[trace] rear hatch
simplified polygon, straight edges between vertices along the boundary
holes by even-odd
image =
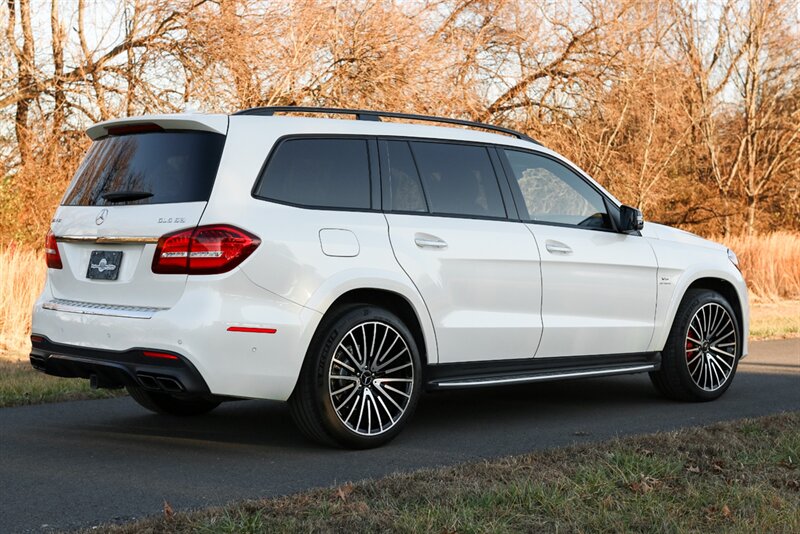
[[[184,274],[154,274],[151,267],[158,239],[168,233],[197,226],[210,196],[223,150],[227,128],[227,116],[222,115],[147,117],[104,123],[93,127],[88,131],[93,143],[72,181],[53,220],[52,231],[56,239],[63,269],[49,269],[49,278],[54,297],[64,300],[120,306],[171,307],[182,295],[188,277]]]

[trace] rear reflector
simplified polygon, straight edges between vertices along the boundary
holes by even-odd
[[[277,333],[277,329],[271,328],[262,328],[242,327],[232,326],[228,327],[227,331],[232,332],[258,333],[273,334]]]
[[[260,245],[260,240],[255,236],[241,229],[227,225],[210,225],[176,232],[162,236],[158,243],[152,265],[152,272],[159,274],[216,274],[228,272],[245,260]]]
[[[31,342],[34,343],[40,343],[44,342],[44,338],[41,336],[35,335],[31,335],[30,338]]]
[[[55,236],[52,231],[49,231],[46,236],[45,251],[47,267],[53,269],[62,269],[63,265],[60,256]]]
[[[172,354],[160,352],[150,351],[143,351],[144,356],[152,358],[166,359],[173,360],[178,360],[179,358]]]

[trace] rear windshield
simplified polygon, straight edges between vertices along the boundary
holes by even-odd
[[[118,136],[109,136],[95,141],[75,175],[63,201],[64,206],[87,206],[176,203],[208,200],[218,168],[225,140],[224,135],[209,132],[191,131],[168,131],[141,133]]]

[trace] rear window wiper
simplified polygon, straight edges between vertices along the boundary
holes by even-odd
[[[139,200],[152,197],[154,193],[143,191],[135,191],[130,190],[126,191],[120,191],[105,193],[100,196],[108,202],[122,202]]]

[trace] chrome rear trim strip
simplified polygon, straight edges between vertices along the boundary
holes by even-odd
[[[65,236],[57,236],[56,239],[59,242],[77,242],[86,243],[109,244],[123,244],[130,243],[153,244],[157,243],[159,239],[158,237],[143,236],[75,236],[67,235]]]
[[[167,308],[133,306],[117,305],[93,303],[61,299],[54,299],[45,303],[41,306],[45,309],[62,312],[91,315],[144,319],[150,319],[155,313],[166,309]]]
[[[656,364],[646,364],[637,366],[605,369],[577,371],[571,371],[558,373],[540,374],[525,376],[518,376],[502,378],[492,378],[469,380],[461,380],[436,382],[432,385],[443,388],[448,387],[461,387],[484,386],[530,382],[574,378],[598,376],[642,372],[656,370]]]

